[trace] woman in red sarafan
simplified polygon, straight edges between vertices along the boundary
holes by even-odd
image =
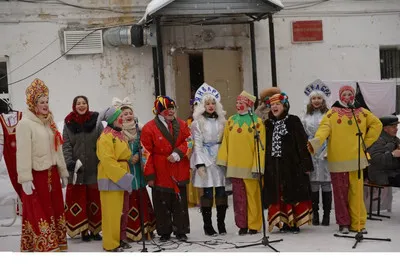
[[[103,240],[99,233],[102,229],[101,218],[102,218],[101,211],[100,195],[97,182],[97,167],[99,161],[96,154],[96,143],[103,130],[102,122],[97,124],[99,114],[89,110],[89,102],[87,97],[81,95],[74,98],[72,106],[72,111],[66,117],[64,121],[65,125],[63,131],[64,144],[63,145],[63,152],[69,174],[69,179],[66,192],[66,214],[67,232],[70,237],[74,237],[79,234],[84,242],[88,242],[92,240]],[[80,165],[81,164],[80,168],[76,170],[74,169]]]
[[[66,227],[65,222],[64,205],[61,187],[67,185],[68,173],[62,151],[63,138],[57,128],[48,104],[49,98],[49,92],[47,87],[40,79],[35,79],[26,91],[26,100],[28,107],[16,129],[17,151],[17,163],[18,181],[22,186],[22,196],[23,208],[21,242],[20,248],[21,252],[43,252],[67,250]]]
[[[159,96],[155,102],[153,111],[157,116],[145,125],[142,130],[141,138],[144,167],[144,176],[149,186],[153,187],[152,194],[153,202],[156,218],[156,226],[157,232],[161,237],[162,242],[169,240],[172,232],[176,235],[177,239],[183,241],[187,240],[186,234],[190,232],[186,186],[189,181],[190,173],[189,169],[190,167],[188,156],[191,154],[193,143],[190,131],[185,121],[175,117],[175,104],[173,100],[166,96]]]
[[[16,127],[22,117],[22,112],[18,111],[14,111],[8,110],[1,111],[0,120],[0,162],[3,155],[11,183],[17,195],[21,198],[21,194],[22,188],[17,179],[16,158]]]

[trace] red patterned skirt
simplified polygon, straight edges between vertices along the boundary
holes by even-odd
[[[155,230],[156,226],[156,221],[153,208],[146,188],[142,188],[138,190],[133,190],[129,197],[129,210],[128,214],[127,235],[128,238],[134,241],[138,241],[142,239],[142,235],[140,219],[140,195],[139,190],[141,190],[142,198],[144,203],[143,208],[143,215],[144,231],[145,235],[151,234]]]
[[[39,252],[62,251],[67,250],[67,244],[63,197],[61,187],[60,177],[56,166],[52,166],[49,170],[37,171],[32,170],[34,189],[32,195],[27,195],[21,190],[23,208],[21,242],[20,248],[22,252]]]
[[[285,223],[291,227],[295,226],[299,227],[307,223],[311,225],[312,219],[312,201],[305,201],[299,202],[294,205],[285,203],[283,201],[280,196],[279,202],[275,204],[271,204],[268,208],[268,221],[269,225],[268,230],[271,233],[275,225],[280,229]]]
[[[65,209],[67,232],[70,237],[74,237],[84,231],[88,230],[95,235],[101,231],[101,221],[102,223],[101,210],[100,195],[97,184],[87,185],[76,185],[68,184],[66,192],[66,204]]]

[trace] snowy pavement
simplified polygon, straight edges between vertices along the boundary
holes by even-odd
[[[381,221],[367,221],[367,229],[369,233],[363,237],[392,238],[392,242],[373,241],[365,240],[358,244],[357,249],[352,249],[353,244],[355,243],[355,239],[339,238],[333,236],[337,231],[337,227],[334,223],[334,210],[331,214],[331,224],[329,227],[308,225],[302,227],[300,234],[294,234],[288,233],[284,234],[280,233],[276,230],[272,233],[268,233],[270,240],[283,239],[282,242],[270,244],[281,252],[349,252],[353,251],[362,252],[400,252],[400,190],[393,188],[393,204],[391,213],[382,212],[384,214],[392,216],[389,220],[385,218]],[[179,242],[173,237],[170,242],[160,243],[158,237],[153,240],[164,247],[163,252],[231,252],[235,251],[246,252],[273,252],[270,248],[261,245],[254,247],[238,249],[234,246],[244,245],[261,240],[263,234],[240,236],[237,233],[238,230],[234,223],[232,203],[232,197],[229,196],[230,206],[227,212],[227,216],[226,221],[228,234],[224,236],[210,237],[205,236],[202,229],[202,218],[198,208],[191,208],[190,212],[191,232],[188,236],[191,243],[185,243]],[[11,227],[0,227],[0,251],[19,251],[19,247],[21,227],[20,219]],[[74,252],[99,252],[103,251],[101,242],[97,241],[93,241],[89,243],[84,243],[79,239],[68,239],[69,251]],[[132,243],[133,248],[126,251],[131,252],[139,252],[142,248],[142,243]],[[153,252],[159,249],[157,246],[147,241],[146,246],[149,252]],[[0,224],[9,223],[11,219],[1,219]],[[214,227],[216,227],[215,208],[213,214]]]

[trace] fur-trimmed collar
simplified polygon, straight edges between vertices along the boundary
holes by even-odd
[[[109,125],[103,130],[103,134],[111,134],[114,138],[118,138],[121,141],[126,142],[126,141],[121,130],[117,130],[113,128]]]
[[[349,107],[343,105],[338,101],[337,101],[331,106],[333,107],[344,108],[349,109]],[[360,104],[355,101],[354,104],[354,106],[357,110],[357,108],[361,108]]]
[[[155,119],[155,123],[157,127],[165,138],[168,140],[172,147],[174,147],[180,131],[180,125],[177,119],[178,118],[176,118],[170,122],[172,123],[173,134],[170,133],[168,129],[164,124],[162,121],[162,117],[160,116],[156,116]]]
[[[97,119],[99,115],[99,113],[97,112],[92,112],[92,113],[89,119],[82,124],[80,124],[78,123],[73,120],[71,120],[67,122],[67,120],[64,120],[65,124],[68,128],[68,129],[74,133],[86,132],[87,133],[92,132],[95,128],[97,124]]]
[[[33,113],[33,112],[28,109],[25,112],[25,118],[40,124],[43,125],[45,124]]]

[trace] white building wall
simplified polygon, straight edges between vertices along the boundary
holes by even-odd
[[[293,113],[299,113],[303,107],[303,87],[317,78],[327,80],[343,80],[348,79],[361,80],[380,79],[379,47],[383,45],[400,45],[400,1],[345,1],[335,0],[309,9],[284,11],[276,15],[274,19],[275,26],[278,85],[289,94]],[[113,96],[122,97],[128,95],[132,97],[137,112],[142,121],[150,120],[153,116],[151,110],[154,99],[154,87],[151,48],[105,48],[103,54],[62,58],[49,67],[23,82],[10,86],[11,99],[15,109],[23,110],[25,106],[25,89],[35,76],[43,79],[49,86],[51,95],[50,104],[57,121],[61,121],[70,110],[73,97],[79,94],[88,95],[92,110],[101,110],[110,104]],[[170,54],[172,46],[176,48],[183,47],[190,49],[233,47],[242,49],[244,89],[252,92],[250,45],[248,27],[241,25],[227,26],[170,27],[163,29],[165,70],[167,93],[175,97],[175,86],[173,64],[173,58]],[[14,69],[38,52],[57,37],[59,29],[77,17],[77,13],[57,12],[60,22],[49,12],[39,18],[26,15],[33,10],[31,5],[23,12],[25,6],[19,2],[18,22],[13,20],[13,15],[0,15],[0,56],[9,55],[9,70]],[[268,21],[256,23],[256,38],[259,90],[271,86],[271,78]],[[291,44],[291,20],[323,19],[324,39],[323,43],[305,44]],[[9,82],[13,82],[32,73],[52,60],[61,55],[61,45],[58,40],[40,55],[24,66],[11,74]],[[202,30],[212,28],[216,34],[215,40],[207,43],[198,37]],[[96,15],[104,22],[104,13]],[[86,17],[80,24],[89,23]],[[363,10],[369,14],[361,14],[358,10]],[[110,21],[118,21],[118,17]],[[24,17],[30,20],[24,21]],[[130,19],[125,17],[123,21]],[[50,22],[45,21],[50,18]]]
[[[384,1],[346,1],[334,0],[308,9],[297,9],[278,13],[274,17],[278,86],[288,93],[292,113],[300,114],[304,105],[304,96],[303,91],[306,85],[318,78],[324,80],[380,80],[380,63],[379,50],[380,46],[400,46],[400,1],[396,0]],[[260,89],[271,86],[268,21],[264,21],[256,24],[256,35],[257,57],[259,78],[258,82]],[[291,22],[297,20],[322,20],[324,41],[320,43],[292,44],[291,39]],[[283,1],[286,7],[294,3]],[[308,15],[302,17],[298,14]]]
[[[9,87],[10,95],[14,109],[25,110],[25,89],[35,77],[42,79],[50,89],[50,107],[54,114],[57,121],[61,121],[71,110],[72,101],[75,96],[82,94],[88,96],[91,110],[101,110],[110,105],[113,96],[121,98],[130,96],[135,106],[138,115],[143,121],[152,119],[151,110],[153,100],[154,84],[152,74],[152,63],[151,48],[147,47],[141,48],[120,48],[104,48],[104,54],[71,56],[67,58],[63,57],[52,65],[30,78]],[[8,37],[0,39],[0,51],[9,57],[9,70],[15,69],[45,47],[57,37],[61,25],[50,23],[22,23],[20,24],[0,25],[1,32]],[[9,82],[16,81],[29,75],[61,55],[61,46],[60,41],[55,41],[51,46],[25,65],[11,74]]]

